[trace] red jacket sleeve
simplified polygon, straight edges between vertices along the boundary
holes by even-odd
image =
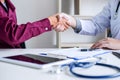
[[[51,31],[51,26],[49,21],[48,18],[47,18],[34,22],[30,23],[29,21],[28,23],[19,25],[14,22],[16,21],[12,21],[14,20],[7,17],[0,17],[0,40],[7,42],[9,44],[18,44],[23,42],[31,38],[41,34],[48,31]]]

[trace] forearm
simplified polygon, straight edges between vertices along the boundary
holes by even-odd
[[[48,31],[51,31],[51,26],[49,21],[46,17],[46,19],[40,20],[32,23],[28,22],[29,23],[19,25],[12,21],[8,19],[2,19],[0,20],[2,23],[1,25],[0,23],[1,29],[0,31],[1,35],[0,33],[1,39],[2,40],[10,44],[18,44],[27,40],[33,37]]]

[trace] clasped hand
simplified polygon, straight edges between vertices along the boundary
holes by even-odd
[[[52,16],[49,17],[49,19],[53,29],[58,32],[62,32],[66,30],[71,27],[74,28],[76,27],[76,22],[75,18],[67,14],[63,13],[60,13],[56,14]]]

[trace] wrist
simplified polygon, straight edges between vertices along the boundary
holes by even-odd
[[[76,20],[73,16],[70,16],[69,20],[70,19],[69,21],[70,25],[74,30],[76,27],[76,23],[77,25]]]
[[[50,25],[55,26],[56,25],[58,21],[57,22],[57,17],[53,16],[52,16],[48,17],[48,18],[50,22]]]
[[[76,27],[76,20],[73,18],[74,19],[73,22],[72,28],[75,29]]]
[[[76,18],[75,20],[76,22],[76,26],[72,29],[74,29],[74,32],[79,33],[81,30],[82,29],[80,20],[78,19],[80,18]]]

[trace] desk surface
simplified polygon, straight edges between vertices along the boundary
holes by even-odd
[[[70,74],[70,73],[67,69],[66,72],[62,72],[58,74],[53,74],[49,73],[45,70],[35,69],[21,66],[7,63],[1,62],[0,63],[0,80],[94,80],[92,79],[80,78],[73,76],[75,75]],[[0,57],[6,56],[9,55],[19,54],[30,53],[32,53],[47,52],[52,51],[57,49],[0,49]],[[94,74],[98,73],[98,72],[102,74],[103,73],[111,73],[116,72],[110,69],[108,69],[101,67],[92,67],[91,69],[87,71],[85,70],[80,71],[80,72],[90,74]],[[106,63],[115,65],[120,67],[120,59],[119,59],[113,55],[111,54],[107,54],[100,56],[103,57],[106,61]],[[96,79],[99,80],[120,80],[120,77],[116,78],[108,79]]]

